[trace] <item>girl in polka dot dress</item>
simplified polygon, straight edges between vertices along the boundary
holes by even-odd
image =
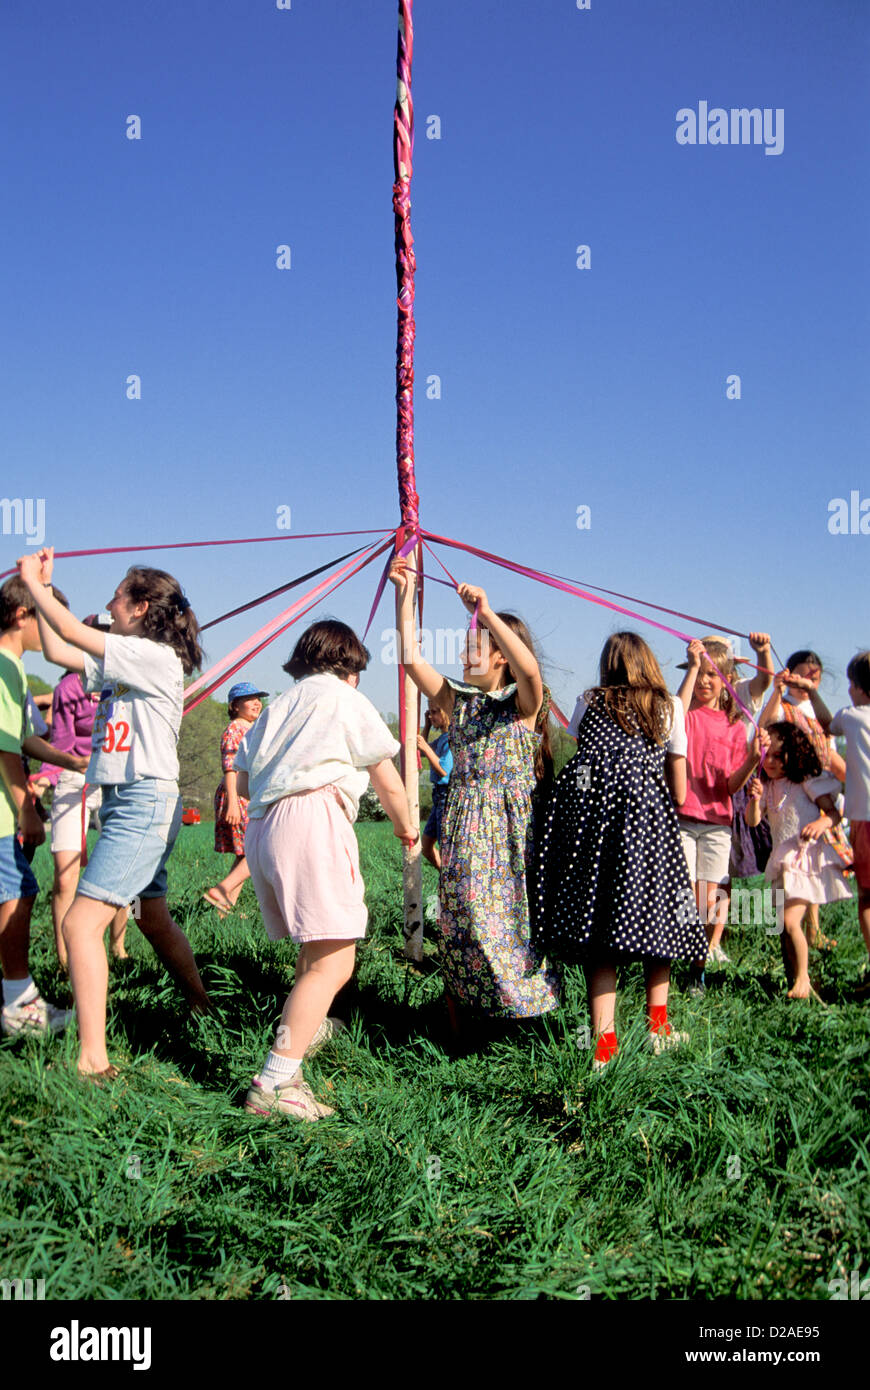
[[[670,696],[652,649],[635,633],[625,632],[610,636],[600,657],[600,684],[578,701],[577,752],[556,780],[547,810],[537,858],[535,944],[551,958],[584,965],[592,1028],[596,1041],[594,1069],[604,1066],[617,1050],[614,1016],[617,966],[634,958],[644,961],[650,1046],[656,1053],[687,1036],[672,1032],[666,1015],[671,961],[678,956],[692,960],[706,950],[706,936],[698,918],[674,807],[685,797],[686,777],[680,701]],[[669,739],[683,751],[671,753]]]

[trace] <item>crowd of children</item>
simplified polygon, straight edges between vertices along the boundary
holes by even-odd
[[[818,930],[818,906],[852,897],[847,874],[855,873],[860,926],[870,951],[870,652],[848,663],[850,705],[831,716],[819,693],[822,665],[814,652],[798,651],[776,675],[768,633],[750,633],[756,674],[741,680],[731,644],[711,635],[689,643],[681,689],[672,696],[651,647],[632,631],[611,634],[601,653],[597,683],[581,694],[569,728],[578,750],[555,779],[549,733],[550,700],[530,632],[514,614],[494,611],[484,590],[461,583],[458,597],[473,616],[462,657],[463,681],[437,672],[422,657],[414,631],[410,565],[397,557],[389,573],[398,595],[400,659],[430,707],[418,748],[431,767],[433,803],[420,848],[439,872],[437,949],[453,1027],[473,1018],[531,1018],[560,1008],[565,965],[585,970],[596,1070],[619,1051],[614,1019],[619,966],[634,959],[645,966],[647,1039],[654,1053],[686,1040],[667,1019],[672,961],[689,962],[693,992],[704,991],[705,970],[728,963],[722,944],[732,878],[762,873],[782,904],[781,941],[791,999],[810,995],[809,948],[833,946]],[[137,901],[139,928],[178,981],[193,1012],[209,1008],[190,945],[166,908],[167,864],[181,821],[176,744],[182,715],[184,679],[201,661],[198,624],[180,584],[162,570],[130,568],[108,605],[110,626],[75,619],[52,586],[53,553],[45,550],[20,560],[19,575],[0,588],[0,937],[4,1033],[65,1028],[70,1016],[41,999],[28,969],[29,928],[36,885],[27,855],[45,836],[24,776],[22,753],[43,758],[36,789],[61,765],[51,818],[56,880],[53,907],[59,959],[68,962],[80,1036],[79,1072],[102,1083],[117,1074],[106,1053],[106,926],[120,955],[128,904]],[[246,1110],[316,1120],[331,1113],[305,1082],[302,1062],[342,1028],[328,1011],[350,975],[368,921],[353,822],[369,780],[403,845],[417,843],[394,759],[399,745],[358,685],[370,655],[351,629],[330,619],[305,630],[284,669],[295,684],[263,708],[265,693],[245,682],[231,688],[216,811],[215,849],[234,854],[232,869],[204,898],[225,917],[250,874],[267,934],[299,945],[295,979],[275,1038],[247,1093]],[[66,670],[53,702],[57,747],[34,739],[21,656],[39,650]],[[88,787],[100,808],[100,837],[80,879],[82,797]]]

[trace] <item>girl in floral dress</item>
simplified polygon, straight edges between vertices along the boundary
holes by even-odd
[[[248,681],[233,685],[228,694],[228,709],[230,721],[221,738],[221,753],[223,777],[216,791],[214,800],[215,820],[215,851],[219,853],[233,853],[235,857],[230,871],[220,883],[206,890],[203,899],[216,909],[221,919],[234,907],[244,883],[251,875],[245,858],[245,835],[247,824],[247,800],[240,798],[237,791],[237,775],[234,769],[235,757],[242,740],[262,711],[262,699],[266,694]]]
[[[494,613],[483,590],[463,583],[457,591],[467,609],[478,616],[478,630],[469,633],[463,655],[464,683],[445,678],[421,658],[415,635],[407,563],[397,558],[389,573],[401,596],[400,621],[401,660],[419,689],[449,715],[448,737],[454,761],[442,831],[439,891],[441,907],[437,938],[451,1016],[457,1022],[457,1004],[482,1016],[509,1018],[538,1016],[559,1006],[559,972],[540,957],[531,946],[526,875],[533,848],[533,795],[547,775],[547,700],[529,632],[516,616]]]

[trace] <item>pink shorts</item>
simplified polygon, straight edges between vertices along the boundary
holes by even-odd
[[[852,820],[850,828],[850,839],[854,857],[854,871],[859,889],[864,892],[870,892],[870,822]]]
[[[332,785],[288,796],[271,805],[263,818],[249,818],[244,849],[268,937],[275,941],[289,936],[296,942],[364,938],[367,920],[356,835],[344,811],[338,790]]]

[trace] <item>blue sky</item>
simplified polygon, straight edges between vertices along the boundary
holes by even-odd
[[[572,0],[417,0],[414,82],[417,129],[412,213],[417,256],[417,479],[424,525],[534,566],[641,597],[741,629],[769,628],[780,653],[815,645],[832,672],[822,689],[833,704],[846,702],[845,662],[870,641],[865,595],[870,536],[828,533],[830,499],[869,494],[866,92],[870,14],[862,0],[593,2],[585,12]],[[7,4],[3,7],[0,168],[4,185],[1,494],[45,499],[47,539],[59,549],[275,534],[278,507],[291,507],[292,533],[389,526],[398,520],[394,451],[395,291],[391,197],[396,15],[394,0],[293,0],[289,12],[266,0],[152,0],[145,6]],[[539,638],[554,693],[565,707],[593,677],[603,639],[623,622],[596,607],[453,554],[447,566],[523,615]],[[352,544],[331,540],[150,556],[180,577],[202,622],[339,554]],[[678,145],[676,112],[699,105],[783,110],[783,153],[766,156],[763,145]],[[56,578],[81,614],[105,603],[128,562],[110,557],[59,562]],[[362,686],[382,711],[396,709],[395,672],[381,658],[390,612],[386,599],[369,639],[374,659]],[[377,581],[371,567],[323,608],[362,629]],[[279,600],[206,634],[214,660],[287,603]],[[292,632],[255,660],[246,674],[269,690],[281,689]],[[459,600],[429,586],[426,626],[463,626]],[[650,639],[675,689],[680,642],[628,621]],[[14,562],[22,539],[0,535],[0,569]],[[141,401],[125,398],[129,374],[141,376]],[[741,399],[725,399],[728,375],[741,376]],[[141,117],[141,140],[126,139],[128,115]],[[591,269],[576,268],[578,244],[591,246]],[[291,269],[276,269],[278,245],[291,246]],[[425,138],[429,115],[441,118],[441,140]],[[429,376],[441,377],[441,399],[426,399]],[[591,508],[591,528],[577,530],[579,505]]]

